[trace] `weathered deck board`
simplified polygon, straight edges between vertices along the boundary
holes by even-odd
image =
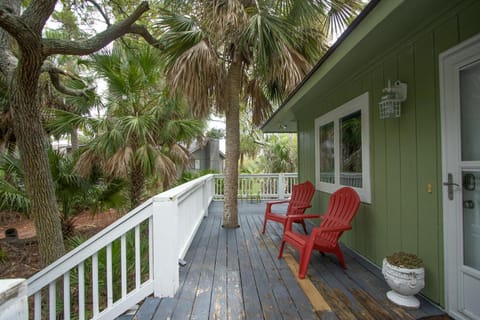
[[[441,310],[422,299],[422,309],[414,311],[406,310],[396,307],[385,298],[386,285],[378,269],[349,250],[345,249],[345,257],[348,269],[344,271],[339,265],[335,256],[314,253],[308,271],[309,279],[331,308],[330,312],[316,313],[306,295],[298,283],[284,259],[277,259],[278,251],[284,226],[273,222],[268,222],[266,235],[260,234],[263,220],[264,203],[239,202],[239,217],[240,229],[221,229],[222,203],[215,202],[211,205],[208,216],[203,222],[185,258],[187,265],[180,270],[180,287],[175,298],[162,298],[153,318],[137,318],[138,320],[163,319],[367,319],[416,319],[421,317],[442,314]],[[286,250],[298,263],[298,253],[287,246]]]

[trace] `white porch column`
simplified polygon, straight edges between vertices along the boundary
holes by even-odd
[[[277,189],[278,195],[278,199],[285,199],[285,178],[284,173],[279,173],[278,178],[278,191]]]
[[[153,215],[153,265],[154,295],[157,297],[173,297],[179,286],[178,247],[177,233],[178,231],[178,201],[176,197],[172,198],[161,197],[161,198],[153,197],[152,210],[154,210]]]
[[[27,288],[27,283],[25,279],[2,279],[0,282],[0,314],[2,319],[9,319],[28,320]]]

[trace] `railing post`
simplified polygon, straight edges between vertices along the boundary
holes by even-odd
[[[154,295],[157,297],[173,297],[179,286],[178,247],[177,243],[178,221],[178,200],[175,198],[158,198],[153,198],[152,208],[153,212],[153,267]]]
[[[24,279],[5,279],[0,281],[0,314],[2,319],[11,319],[28,320],[27,288],[27,281]]]
[[[281,199],[285,199],[285,183],[284,185],[285,178],[283,173],[279,173],[278,178],[278,188],[277,190],[278,194],[278,198]]]

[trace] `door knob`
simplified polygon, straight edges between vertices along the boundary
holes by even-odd
[[[443,182],[443,185],[448,187],[447,191],[448,193],[448,198],[449,200],[453,200],[454,198],[454,186],[460,187],[460,185],[456,183],[453,182],[453,175],[450,173],[448,173],[447,178],[447,182]]]

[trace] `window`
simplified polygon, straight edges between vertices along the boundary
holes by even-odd
[[[315,120],[316,184],[316,188],[321,191],[331,193],[343,186],[353,187],[358,193],[362,202],[371,203],[370,183],[369,136],[368,93],[365,93]]]
[[[200,164],[201,164],[200,160],[196,159],[194,163],[194,168],[195,170],[199,170],[201,169]]]

